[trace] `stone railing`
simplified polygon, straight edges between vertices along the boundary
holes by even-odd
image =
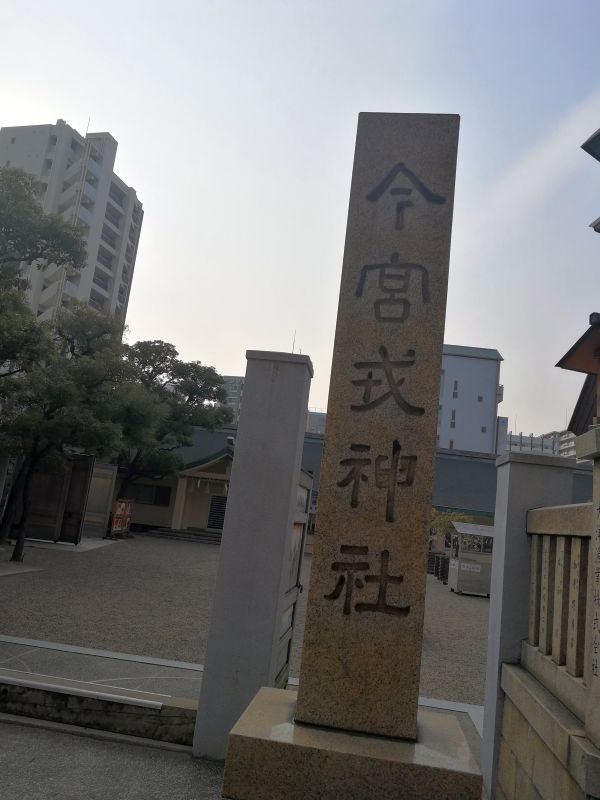
[[[522,663],[577,716],[583,719],[585,703],[585,678],[584,671],[586,647],[586,617],[588,574],[588,553],[592,524],[592,503],[536,508],[527,513],[527,532],[530,536],[531,556],[531,576],[529,600],[529,621],[528,636],[522,647]]]
[[[589,540],[591,535],[591,503],[551,507],[530,510],[527,519],[527,533],[531,535],[531,579],[528,641],[559,665],[566,665],[566,672],[575,677],[581,677],[583,673],[585,646],[585,612],[587,588],[587,567]]]
[[[571,763],[580,744],[588,746],[585,729],[588,690],[585,682],[590,659],[586,656],[585,630],[587,577],[586,556],[590,546],[591,509],[592,487],[592,466],[577,463],[574,459],[521,453],[509,453],[498,458],[494,545],[488,635],[482,768],[485,787],[490,800],[520,800],[527,796],[552,798],[580,797],[584,786],[588,794],[600,797],[600,767],[598,773],[598,792],[589,791],[589,774],[580,775]],[[562,777],[555,793],[541,788],[545,776]]]

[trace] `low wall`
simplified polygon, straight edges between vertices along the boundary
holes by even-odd
[[[495,800],[589,800],[600,797],[600,753],[586,737],[583,723],[522,667],[504,664],[502,672],[502,689],[505,695],[500,741]]]
[[[169,704],[148,700],[134,700],[128,696],[119,697],[116,689],[103,696],[96,692],[66,687],[40,685],[34,682],[14,681],[1,677],[0,682],[0,713],[27,717],[167,742],[191,746],[197,707],[194,701],[181,698],[175,699],[171,698]]]

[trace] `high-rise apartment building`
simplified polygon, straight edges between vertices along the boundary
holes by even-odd
[[[129,299],[144,209],[135,191],[113,172],[118,142],[108,133],[87,133],[84,137],[62,120],[54,124],[0,128],[0,166],[20,168],[36,177],[42,187],[41,203],[45,211],[59,214],[82,229],[86,241],[88,258],[86,267],[78,274],[67,276],[64,269],[50,266],[42,272],[33,266],[29,272],[31,306],[40,320],[51,320],[69,296],[84,301],[94,308],[114,314],[124,321]]]
[[[244,384],[245,380],[244,376],[223,376],[224,385],[227,395],[226,404],[231,409],[233,416],[233,424],[237,425],[239,418],[242,402]]]

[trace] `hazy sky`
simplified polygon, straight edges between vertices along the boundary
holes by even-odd
[[[458,113],[462,116],[445,342],[498,349],[504,357],[501,376],[506,395],[500,410],[512,429],[535,433],[565,426],[583,379],[552,366],[586,328],[589,312],[599,309],[600,237],[587,226],[600,215],[600,164],[580,150],[580,144],[600,126],[600,53],[597,30],[597,3],[592,0],[461,0],[241,0],[77,3],[3,0],[0,10],[0,125],[53,123],[59,116],[79,130],[109,130],[119,142],[116,172],[138,191],[145,213],[128,316],[130,339],[161,338],[173,342],[185,359],[199,359],[226,374],[244,374],[246,349],[291,350],[295,329],[297,349],[311,356],[315,369],[310,406],[326,406],[356,124],[359,111]]]

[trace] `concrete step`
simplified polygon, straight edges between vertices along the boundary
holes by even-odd
[[[192,541],[207,544],[220,545],[222,536],[222,531],[212,531],[190,528],[185,530],[153,529],[133,532],[134,535],[153,536],[158,538],[173,539],[187,541]]]

